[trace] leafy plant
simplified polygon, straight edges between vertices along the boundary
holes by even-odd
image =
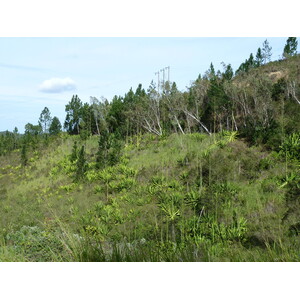
[[[291,159],[300,160],[300,134],[298,133],[293,133],[285,139],[280,147],[280,152],[279,152],[282,156],[288,158],[286,159]]]
[[[54,233],[42,230],[39,226],[23,226],[18,231],[14,231],[7,234],[6,239],[8,243],[13,245],[17,253],[23,253],[28,260],[33,261],[51,261],[57,259],[63,249],[63,247],[59,240]]]

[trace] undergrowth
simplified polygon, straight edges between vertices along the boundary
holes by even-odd
[[[300,206],[299,201],[300,188],[299,177],[299,138],[296,134],[286,137],[278,151],[269,152],[258,146],[249,146],[234,132],[224,131],[210,136],[198,133],[157,137],[150,135],[131,137],[122,147],[118,143],[118,151],[110,150],[114,155],[112,161],[104,164],[98,158],[97,137],[91,137],[84,142],[75,136],[57,138],[56,147],[37,148],[24,167],[15,161],[20,153],[5,156],[0,165],[0,190],[1,228],[0,261],[241,261],[299,261]],[[73,154],[75,141],[77,152],[77,156]]]

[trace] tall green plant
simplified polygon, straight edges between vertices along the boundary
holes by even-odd
[[[75,176],[75,180],[79,180],[83,178],[85,175],[87,168],[87,162],[85,156],[85,150],[83,145],[81,148],[81,149],[78,154],[78,159],[76,163],[76,169]]]
[[[300,160],[300,134],[298,133],[293,133],[285,139],[280,147],[280,154],[288,159],[291,159]]]

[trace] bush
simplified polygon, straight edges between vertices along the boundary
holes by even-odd
[[[291,160],[300,160],[300,134],[298,133],[293,133],[285,139],[280,147],[280,152],[279,152],[281,156]]]
[[[20,230],[9,233],[6,237],[7,243],[13,246],[16,252],[22,254],[30,261],[56,261],[60,255],[63,249],[61,242],[54,233],[45,231],[37,226],[23,226]]]

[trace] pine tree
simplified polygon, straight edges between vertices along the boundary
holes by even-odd
[[[71,162],[75,162],[77,160],[78,156],[78,152],[77,141],[75,141],[73,145],[72,151],[70,156],[70,160]]]
[[[269,43],[266,38],[263,44],[262,53],[263,61],[265,65],[266,63],[271,61],[272,52],[271,54],[272,47],[270,47]]]
[[[52,120],[51,124],[49,128],[49,134],[54,135],[56,135],[60,133],[62,128],[62,126],[58,118],[56,117],[55,116]]]
[[[286,42],[286,44],[284,48],[283,55],[284,58],[289,58],[287,57],[293,56],[297,54],[297,44],[298,46],[297,38],[295,37],[289,37]]]
[[[121,147],[122,149],[120,138],[117,134],[109,134],[108,131],[104,131],[100,136],[98,149],[96,161],[97,163],[97,167],[102,169],[108,166],[112,166],[118,163],[121,155]]]
[[[263,63],[263,57],[262,53],[261,48],[258,48],[256,55],[255,63],[257,67],[261,66]]]
[[[26,166],[28,162],[27,151],[27,147],[25,143],[22,145],[21,154],[21,164],[22,166]]]
[[[255,65],[255,63],[254,58],[252,53],[251,53],[248,60],[248,64],[249,68],[253,68]]]
[[[41,126],[44,133],[48,133],[50,124],[51,124],[52,118],[51,120],[51,115],[49,110],[46,106],[41,113],[40,116],[38,124]]]
[[[231,64],[226,65],[226,64],[223,63],[224,71],[224,73],[222,73],[222,78],[229,81],[230,80],[232,79],[233,75],[233,70],[231,66]]]
[[[213,64],[212,62],[210,65],[210,66],[209,70],[207,72],[208,78],[211,79],[215,78],[216,74]]]
[[[97,159],[96,157],[97,167],[100,168],[105,168],[108,164],[108,154],[110,147],[109,134],[106,130],[102,132],[99,138],[98,146]]]
[[[13,131],[13,149],[17,149],[18,147],[18,137],[19,139],[18,129],[16,126]]]
[[[85,151],[84,146],[82,146],[78,154],[78,159],[76,163],[76,167],[75,180],[77,181],[83,178],[85,174],[87,168],[87,164],[85,156]]]

